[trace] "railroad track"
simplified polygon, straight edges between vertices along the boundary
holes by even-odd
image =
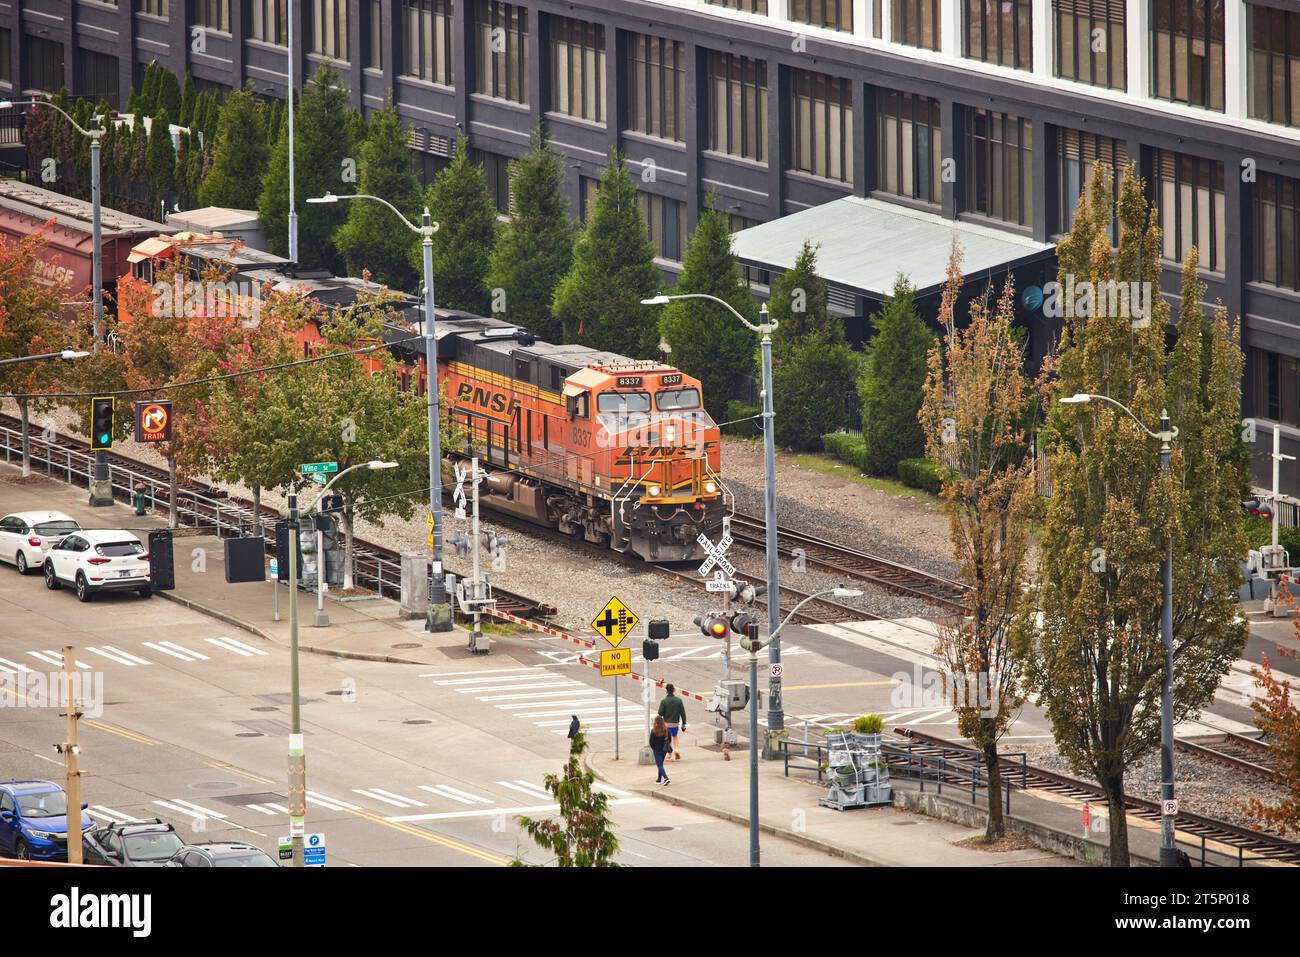
[[[964,609],[963,601],[968,589],[964,583],[946,578],[863,551],[783,527],[778,526],[777,534],[778,548],[782,555],[793,556],[798,549],[810,566],[870,585],[885,592],[918,599],[947,610],[960,611]],[[766,548],[766,525],[763,519],[736,512],[730,520],[731,535],[737,542],[760,549]]]
[[[224,489],[191,478],[178,483],[178,519],[183,526],[212,528],[221,537],[252,534],[255,523],[253,501],[228,494]],[[354,537],[355,580],[384,597],[400,598],[400,551]],[[81,486],[87,485],[86,476],[73,455],[89,456],[88,442],[72,436],[56,432],[48,442],[29,427],[33,458],[47,462],[47,475]],[[493,591],[499,609],[524,618],[544,620],[557,614],[554,606],[494,586]],[[110,465],[148,479],[165,489],[168,483],[168,471],[110,450],[105,454]],[[0,448],[21,455],[20,420],[0,412],[0,425],[12,430],[0,432]],[[261,525],[268,553],[275,554],[275,540],[269,530],[282,519],[275,507],[263,503],[260,508]],[[130,502],[130,490],[114,485],[115,499]]]
[[[1195,741],[1176,740],[1176,748],[1184,752],[1231,769],[1241,771],[1258,778],[1276,783],[1285,783],[1286,779],[1277,765],[1277,755],[1272,746],[1266,742],[1230,732],[1222,732],[1212,737],[1199,739]]]
[[[1241,853],[1272,861],[1300,864],[1300,842],[1288,841],[1282,837],[1206,816],[1180,811],[1174,821],[1176,829],[1196,836],[1206,841],[1228,846]],[[1039,767],[1020,764],[1004,759],[1001,764],[1004,775],[1015,788],[1044,790],[1069,798],[1088,801],[1105,800],[1105,792],[1100,786]],[[979,752],[904,726],[893,731],[933,750],[929,752],[953,762],[967,761],[973,763]],[[1157,823],[1161,821],[1161,804],[1126,794],[1125,801],[1128,812],[1142,819]]]
[[[825,598],[816,598],[797,613],[796,620],[812,624],[821,624],[868,620],[885,620],[881,616]],[[666,576],[691,584],[702,590],[706,581],[693,570],[688,572],[666,565],[651,565],[655,571]],[[809,594],[782,584],[780,588],[781,597],[780,610],[783,616],[802,600],[808,598]],[[755,600],[755,606],[767,607],[767,600],[765,596]],[[761,583],[765,576],[745,576]]]

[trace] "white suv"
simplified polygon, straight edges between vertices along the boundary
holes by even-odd
[[[56,590],[63,583],[74,585],[79,601],[89,602],[99,590],[134,590],[147,599],[152,593],[148,553],[139,540],[129,532],[120,530],[82,530],[69,535],[48,550],[44,564],[45,587]]]
[[[79,522],[64,513],[53,511],[35,511],[9,514],[0,520],[0,561],[16,564],[19,574],[26,574],[28,570],[41,568],[47,550],[60,539],[80,529]]]

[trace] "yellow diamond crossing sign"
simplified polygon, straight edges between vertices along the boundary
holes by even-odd
[[[591,623],[591,627],[603,637],[611,647],[617,648],[638,623],[640,618],[615,595],[604,606]]]

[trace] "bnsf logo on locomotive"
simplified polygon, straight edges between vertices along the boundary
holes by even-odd
[[[461,382],[458,386],[456,397],[457,402],[473,404],[486,410],[502,413],[512,412],[521,405],[518,398],[486,388],[477,386],[467,382]]]
[[[624,447],[620,452],[616,465],[626,465],[636,461],[644,461],[651,459],[686,458],[700,451],[697,447],[689,445],[683,446],[632,446]]]

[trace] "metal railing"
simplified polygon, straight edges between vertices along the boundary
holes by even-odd
[[[889,765],[891,776],[905,777],[919,781],[921,793],[925,792],[928,780],[941,796],[946,783],[950,791],[957,790],[969,794],[971,804],[976,804],[979,790],[987,791],[989,783],[989,766],[982,751],[954,746],[944,749],[944,753],[934,754],[934,746],[909,742],[902,744],[884,744],[881,750]],[[1027,783],[1027,756],[1023,753],[1014,753],[1000,756],[1000,788],[1005,791],[1005,810],[1010,811],[1013,779],[1018,769],[1023,789]],[[1014,762],[1019,757],[1020,769],[1003,766],[1001,762]]]

